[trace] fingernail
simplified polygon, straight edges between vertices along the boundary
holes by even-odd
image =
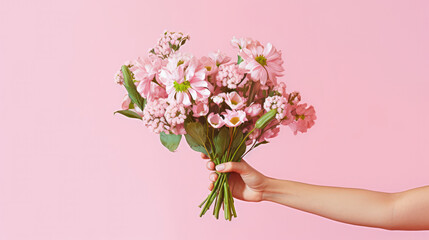
[[[224,168],[225,170],[225,165],[224,164],[220,164],[216,166],[216,170],[219,171],[223,170]]]

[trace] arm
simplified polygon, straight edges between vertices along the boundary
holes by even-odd
[[[285,180],[280,180],[267,178],[267,182],[263,197],[264,200],[274,202],[297,209],[319,215],[334,220],[346,223],[357,225],[382,228],[392,230],[425,230],[429,229],[429,186],[413,189],[407,191],[396,193],[389,193],[379,192],[361,189],[321,186]]]
[[[374,227],[392,230],[429,230],[429,186],[417,188],[397,193],[389,193],[379,192],[362,189],[321,186],[286,180],[282,180],[266,177],[253,168],[244,161],[240,162],[230,162],[216,166],[217,172],[234,172],[230,179],[232,192],[234,197],[246,201],[269,201],[277,203],[293,208],[315,214],[326,218],[350,224],[370,227]],[[209,170],[214,170],[214,163],[209,161],[208,166]],[[213,172],[210,178],[214,182],[217,175]]]

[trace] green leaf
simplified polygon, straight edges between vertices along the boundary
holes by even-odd
[[[255,148],[263,144],[265,144],[269,143],[269,142],[265,140],[261,142],[259,142],[256,144],[255,144],[254,148]]]
[[[242,157],[246,150],[246,145],[247,144],[243,143],[238,150],[235,155],[233,160],[231,160],[236,162],[239,161]]]
[[[138,92],[131,76],[129,68],[125,65],[122,66],[122,71],[124,79],[124,85],[127,91],[130,98],[134,104],[136,104],[143,112],[146,101]]]
[[[204,146],[206,142],[207,134],[206,135],[206,130],[202,124],[198,122],[185,122],[184,126],[187,133],[188,134],[200,145]]]
[[[191,149],[193,149],[195,151],[203,153],[206,155],[208,155],[208,154],[203,145],[201,145],[194,140],[189,134],[186,134],[184,135],[187,142]]]
[[[171,134],[167,134],[163,132],[161,132],[160,135],[160,139],[162,144],[168,149],[172,152],[174,152],[177,148],[178,147],[182,137],[182,135]]]
[[[230,140],[229,132],[228,128],[225,127],[220,130],[220,131],[214,138],[213,142],[215,147],[215,152],[218,157],[222,157],[226,150],[229,144]]]
[[[232,148],[233,152],[235,151],[240,144],[243,139],[243,133],[241,129],[239,128],[237,128],[234,137],[232,144]],[[244,142],[243,145],[245,145]]]
[[[140,119],[141,121],[142,117],[140,115],[133,111],[129,110],[121,110],[114,112],[114,114],[118,113],[130,118],[133,118]]]
[[[237,64],[241,64],[239,63],[243,62],[243,60],[241,56],[240,55],[236,55],[238,56]]]

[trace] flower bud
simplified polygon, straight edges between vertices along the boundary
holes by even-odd
[[[262,129],[270,123],[275,117],[277,113],[277,109],[272,109],[266,113],[257,120],[255,124],[255,128]]]

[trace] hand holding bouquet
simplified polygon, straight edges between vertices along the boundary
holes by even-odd
[[[250,151],[259,146],[268,143],[268,139],[276,137],[280,130],[280,125],[288,125],[294,133],[305,132],[314,125],[315,111],[313,107],[301,102],[301,95],[297,92],[286,93],[286,84],[276,81],[283,73],[281,52],[269,43],[264,45],[250,38],[232,39],[232,44],[237,50],[237,61],[232,61],[230,57],[219,51],[200,58],[178,51],[191,37],[182,33],[174,32],[165,32],[154,47],[145,58],[125,63],[115,77],[117,83],[125,86],[127,93],[122,103],[122,109],[116,112],[132,118],[141,119],[145,125],[160,136],[161,143],[171,151],[176,150],[183,136],[192,149],[205,154],[216,164],[233,161],[238,162]],[[210,194],[200,205],[202,209],[200,216],[204,215],[214,203],[213,214],[217,219],[223,205],[225,219],[230,220],[237,216],[228,182],[228,173],[220,173]]]

